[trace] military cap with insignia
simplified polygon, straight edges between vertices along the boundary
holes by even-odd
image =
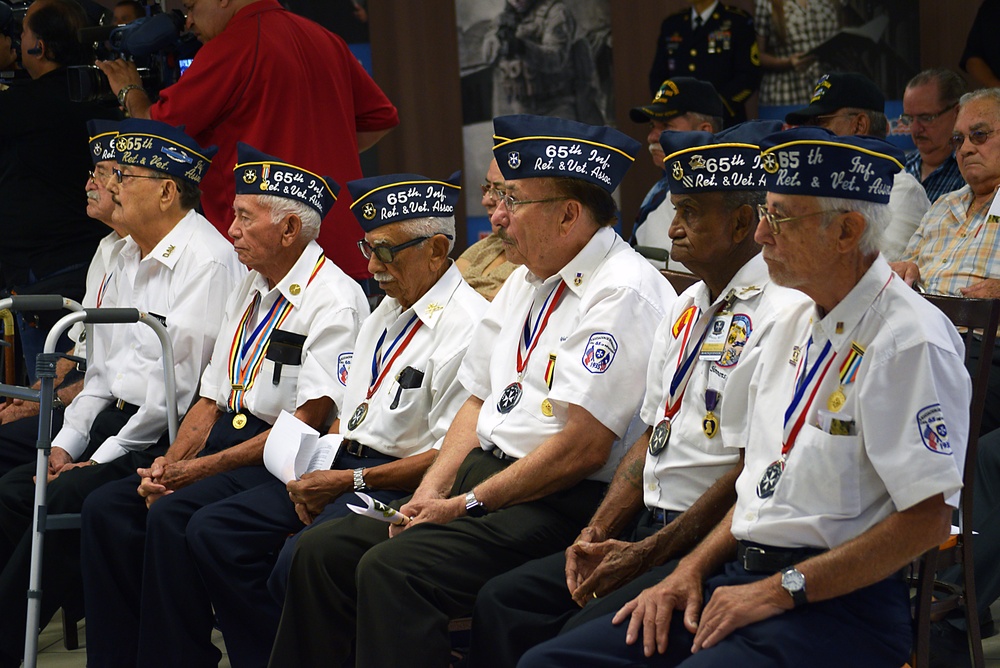
[[[417,174],[394,174],[360,179],[346,183],[353,199],[351,209],[364,231],[369,232],[384,225],[409,219],[431,217],[452,217],[461,191],[461,172],[457,171],[444,181],[431,179]]]
[[[243,142],[237,142],[237,162],[234,169],[236,195],[268,195],[292,199],[303,203],[317,211],[322,219],[336,203],[340,187],[331,177],[318,175],[303,168],[287,163],[276,157],[267,154]]]
[[[129,119],[120,123],[118,136],[115,141],[116,159],[120,164],[144,167],[186,180],[196,185],[200,182],[218,149],[214,146],[203,148],[184,132],[184,126],[175,127],[165,123],[142,119]]]
[[[754,120],[739,124],[715,134],[702,131],[666,131],[661,134],[660,143],[665,155],[664,163],[666,171],[671,174],[670,191],[674,194],[720,191],[764,190],[766,175],[761,166],[759,142],[765,137],[781,130],[783,123],[773,120]]]
[[[788,113],[785,118],[787,124],[798,125],[808,123],[816,117],[833,113],[839,109],[846,108],[883,112],[885,107],[885,98],[882,92],[874,82],[862,74],[845,72],[825,74],[817,81],[809,106]]]
[[[629,113],[631,120],[637,123],[643,123],[655,120],[663,121],[690,112],[721,118],[725,115],[723,103],[716,90],[712,84],[692,77],[674,77],[663,82],[650,104],[632,108]]]
[[[92,160],[95,165],[100,161],[116,160],[114,143],[119,132],[120,122],[100,119],[95,119],[87,121],[87,126]]]
[[[838,136],[821,127],[802,126],[772,134],[761,141],[761,164],[767,175],[767,191],[776,193],[863,200],[880,203],[888,203],[895,176],[903,167],[904,152],[885,140],[867,136]]]
[[[610,193],[614,191],[633,162],[641,146],[639,142],[615,129],[605,126],[594,126],[555,117],[524,115],[510,115],[494,118],[494,156],[505,179],[544,178],[566,177],[579,179],[601,187]]]

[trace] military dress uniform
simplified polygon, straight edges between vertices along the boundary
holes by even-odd
[[[411,307],[403,310],[396,300],[388,296],[361,326],[345,393],[340,428],[344,441],[332,468],[350,470],[369,468],[439,448],[452,419],[469,395],[456,378],[472,333],[489,303],[464,282],[454,265]],[[352,492],[332,500],[310,526],[303,529],[283,482],[273,477],[257,487],[204,508],[193,516],[186,530],[188,544],[211,599],[230,657],[240,665],[261,665],[267,662],[280,616],[287,570],[297,535],[350,512],[346,504],[359,502]],[[407,494],[404,490],[357,488],[386,504]],[[373,361],[385,381],[368,397]],[[281,595],[274,598],[268,591],[269,579],[271,589]],[[281,556],[275,565],[275,552],[281,548]]]
[[[665,79],[680,76],[688,76],[712,83],[724,101],[726,109],[725,123],[729,126],[747,120],[745,102],[758,88],[761,78],[760,59],[752,17],[743,10],[718,3],[708,19],[700,27],[694,28],[691,10],[687,9],[671,15],[663,21],[649,78],[650,93],[656,92]]]
[[[694,354],[692,375],[683,392],[678,412],[672,417],[669,443],[655,454],[648,448],[643,471],[643,503],[646,508],[630,540],[641,540],[684,512],[721,476],[739,461],[737,450],[727,447],[719,431],[720,424],[745,424],[746,389],[733,387],[728,378],[737,366],[754,367],[772,327],[786,309],[806,299],[799,293],[771,283],[763,259],[758,255],[743,266],[714,301],[710,301],[708,287],[701,281],[682,293],[656,331],[646,379],[646,395],[640,412],[645,426],[654,427],[663,420],[672,378],[687,357]],[[479,592],[474,615],[471,663],[478,666],[514,666],[522,652],[560,632],[615,611],[647,587],[663,579],[673,569],[674,561],[650,570],[610,594],[592,602],[581,611],[567,591],[563,551],[495,577]],[[725,303],[727,314],[719,322],[729,321],[722,350],[703,359],[690,337],[699,318],[714,319],[712,314]],[[737,398],[728,401],[730,390]],[[732,444],[742,448],[742,440]]]

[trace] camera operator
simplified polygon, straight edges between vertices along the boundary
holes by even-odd
[[[342,39],[311,21],[288,12],[275,0],[201,0],[187,4],[187,26],[204,44],[179,82],[161,91],[159,101],[151,103],[132,64],[121,60],[99,62],[121,104],[134,117],[148,118],[186,127],[186,131],[202,145],[217,144],[219,152],[203,181],[205,216],[223,232],[229,227],[235,188],[231,173],[236,160],[236,143],[243,141],[318,174],[328,174],[342,184],[362,177],[358,152],[368,149],[399,123],[396,109],[358,62]],[[324,221],[318,241],[331,259],[349,275],[365,284],[367,266],[355,247],[364,234],[345,201],[338,203]]]
[[[87,216],[86,201],[78,186],[85,181],[91,166],[88,150],[86,121],[96,118],[116,119],[119,115],[113,106],[71,102],[69,98],[66,67],[87,62],[87,48],[78,41],[77,32],[87,23],[84,12],[75,0],[38,0],[26,11],[21,32],[22,65],[32,79],[0,93],[0,190],[2,238],[0,245],[0,271],[5,289],[21,294],[53,293],[80,300],[84,293],[87,267],[105,230],[101,224]],[[55,312],[36,315],[18,312],[18,330],[29,377],[34,382],[34,356],[41,351],[48,328],[63,313]]]

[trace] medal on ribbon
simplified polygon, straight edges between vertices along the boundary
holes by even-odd
[[[858,370],[862,362],[865,349],[855,341],[851,341],[851,348],[840,367],[839,374],[839,388],[828,397],[827,408],[832,412],[839,412],[846,403],[845,389],[856,380]]]
[[[671,419],[664,417],[655,427],[649,441],[648,450],[650,455],[655,457],[667,447],[669,441],[671,430]]]
[[[721,398],[721,394],[718,390],[707,389],[705,395],[706,413],[702,421],[702,428],[707,438],[711,439],[717,434],[719,427],[719,421],[714,412]]]
[[[422,322],[415,313],[398,333],[386,351],[382,353],[382,348],[388,335],[388,327],[384,329],[373,352],[369,387],[366,394],[366,400],[357,407],[348,422],[348,431],[353,430],[360,426],[367,416],[369,408],[369,402],[377,391],[398,357],[406,349],[421,326]]]

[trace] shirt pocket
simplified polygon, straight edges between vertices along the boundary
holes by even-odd
[[[782,502],[798,509],[805,515],[853,518],[861,513],[860,473],[862,460],[865,456],[862,440],[859,435],[831,435],[811,425],[805,424],[800,431],[786,464],[775,494]]]

